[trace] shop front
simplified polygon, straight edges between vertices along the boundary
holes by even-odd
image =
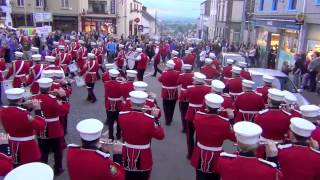
[[[298,46],[299,32],[300,26],[295,24],[294,20],[267,20],[265,19],[261,20],[255,19],[255,26],[257,34],[257,44],[260,50],[260,63],[259,63],[262,67],[266,67],[280,69],[285,61],[292,65],[294,64],[294,54],[297,53]]]
[[[76,16],[55,16],[54,14],[53,19],[53,30],[61,30],[62,32],[66,32],[77,31],[78,29],[78,17]]]
[[[109,34],[115,34],[117,33],[116,26],[116,18],[104,17],[82,17],[82,30],[85,32],[97,31],[101,32],[105,32]]]

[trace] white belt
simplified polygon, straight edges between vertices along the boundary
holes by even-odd
[[[88,74],[95,75],[97,73],[95,72],[88,72]]]
[[[281,140],[274,140],[265,138],[261,136],[260,139],[262,141],[271,141],[275,142],[279,144],[279,143],[283,143],[285,141]]]
[[[195,104],[189,103],[189,105],[190,107],[199,108],[203,106],[202,104]]]
[[[247,114],[256,114],[260,112],[258,111],[246,111],[239,109],[239,112]]]
[[[123,99],[121,98],[114,98],[108,97],[108,100],[111,101],[121,101]]]
[[[187,89],[183,88],[181,88],[181,91],[187,91]]]
[[[49,118],[47,119],[46,117],[45,121],[48,122],[54,122],[59,121],[59,117],[54,117],[56,118]]]
[[[202,143],[197,142],[197,146],[202,149],[204,150],[211,151],[222,151],[222,147],[210,147],[200,144]]]
[[[125,146],[128,148],[135,149],[143,150],[144,149],[149,149],[150,148],[150,144],[142,145],[134,145],[126,143],[125,142]]]
[[[170,90],[177,89],[177,86],[171,87],[166,86],[162,86],[162,88]]]
[[[234,96],[238,96],[242,94],[243,93],[237,93],[229,92],[230,95]]]
[[[14,137],[8,136],[8,138],[9,140],[22,142],[34,140],[35,138],[35,137],[33,134],[32,136],[22,137]]]
[[[21,77],[25,77],[25,74],[19,74],[21,75],[16,75],[14,76],[20,78]]]

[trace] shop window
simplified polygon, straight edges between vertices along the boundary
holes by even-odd
[[[24,5],[24,0],[17,0],[17,6],[19,7],[23,7]]]
[[[320,0],[314,0],[316,1],[316,5],[320,6]]]
[[[69,0],[61,0],[61,7],[64,8],[69,8]]]
[[[272,11],[277,11],[278,4],[278,0],[273,0],[272,7]]]
[[[259,11],[263,11],[264,9],[264,0],[260,0],[259,7]]]
[[[288,10],[296,10],[297,4],[297,0],[289,0],[288,3]]]

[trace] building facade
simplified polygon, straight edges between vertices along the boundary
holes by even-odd
[[[209,23],[211,8],[212,1],[215,1],[213,0],[206,0],[200,4],[200,15],[197,27],[198,31],[198,37],[199,39],[208,40],[209,38]]]
[[[154,17],[148,12],[146,7],[144,6],[143,5],[142,12],[142,20],[140,28],[142,27],[143,29],[141,33],[145,35],[153,36],[157,34],[156,29],[157,27],[156,22],[157,24],[156,19],[155,17]],[[141,32],[141,29],[140,30]]]
[[[11,9],[11,5],[9,0],[0,0],[0,26],[10,26],[10,27],[12,26]]]
[[[277,52],[276,65],[279,70],[280,69],[284,61],[288,61],[290,64],[294,64],[294,54],[300,51],[309,51],[318,46],[320,46],[320,34],[319,30],[320,26],[319,18],[320,12],[320,1],[316,0],[264,0],[257,0],[255,4],[255,12],[254,21],[256,42],[260,49],[260,56],[263,58],[262,61],[266,62],[268,53],[272,48]]]

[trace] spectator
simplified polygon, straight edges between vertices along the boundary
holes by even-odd
[[[316,51],[315,51],[312,56],[312,60],[308,67],[309,76],[310,82],[310,86],[309,88],[311,92],[315,92],[316,88],[316,78],[318,71],[319,73],[320,67],[320,52]]]
[[[201,51],[199,55],[199,60],[198,67],[201,68],[204,64],[205,60],[207,56],[206,50],[203,46],[201,49]]]
[[[281,71],[287,75],[289,75],[289,74],[292,70],[290,67],[289,63],[287,62],[289,61],[284,61],[282,66]]]
[[[256,67],[257,65],[256,60],[257,62],[256,58],[257,50],[257,45],[253,45],[255,46],[252,46],[248,53],[248,55],[250,62],[250,67]]]
[[[32,39],[32,45],[35,47],[40,48],[41,43],[40,38],[37,33],[36,33]]]
[[[113,62],[117,52],[117,45],[114,40],[110,39],[106,46],[106,48],[108,56],[108,62]]]
[[[298,53],[294,56],[295,62],[293,70],[293,73],[294,77],[293,81],[296,86],[299,87],[301,86],[301,79],[302,75],[306,73],[305,62],[306,64],[306,54],[302,51],[299,53]]]

